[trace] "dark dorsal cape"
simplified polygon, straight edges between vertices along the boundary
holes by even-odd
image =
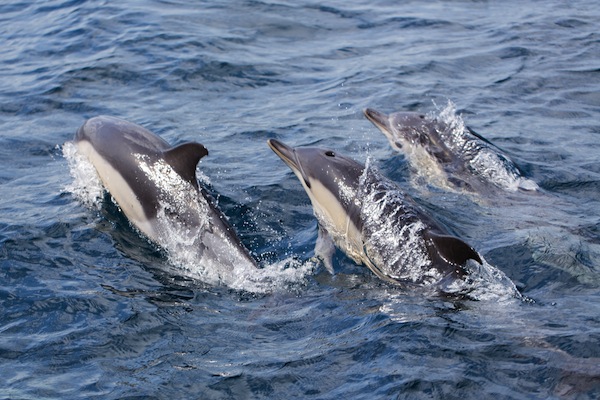
[[[199,189],[196,174],[196,167],[201,158],[208,155],[208,151],[201,143],[191,142],[172,147],[165,141],[151,132],[140,126],[114,117],[100,116],[89,119],[80,127],[75,136],[75,141],[88,141],[96,152],[120,174],[132,190],[142,205],[147,218],[152,218],[156,216],[158,194],[155,186],[139,167],[140,157],[149,163],[154,163],[162,159],[172,167],[174,171],[197,190]]]

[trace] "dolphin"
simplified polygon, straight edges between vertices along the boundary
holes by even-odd
[[[326,268],[332,273],[331,256],[335,245],[358,264],[364,264],[381,279],[396,285],[417,285],[430,286],[446,293],[454,293],[453,284],[456,280],[466,281],[473,263],[476,270],[484,262],[476,250],[460,239],[449,234],[443,227],[427,214],[393,182],[380,175],[374,168],[363,165],[330,149],[316,148],[294,148],[274,139],[270,139],[267,144],[291,169],[298,178],[309,197],[319,226],[319,235],[315,251],[316,255],[322,258]]]
[[[189,142],[173,147],[159,137],[139,125],[112,116],[98,116],[87,120],[77,131],[74,138],[78,151],[86,157],[94,167],[102,183],[133,226],[149,239],[168,250],[193,247],[202,260],[214,261],[220,266],[231,270],[235,264],[256,265],[248,250],[244,247],[225,216],[216,206],[211,196],[197,183],[196,164],[209,152],[201,143]]]
[[[452,121],[447,122],[435,117],[414,112],[396,112],[388,115],[368,107],[363,113],[371,122],[383,132],[394,149],[405,154],[413,168],[427,176],[433,184],[473,192],[478,191],[487,185],[510,191],[524,190],[529,191],[538,190],[538,185],[530,179],[525,178],[510,157],[484,138],[463,124],[461,119],[456,118]]]

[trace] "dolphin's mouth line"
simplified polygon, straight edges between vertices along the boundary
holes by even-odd
[[[294,152],[294,157],[296,160],[296,164],[299,168],[299,170],[303,178],[305,184],[310,190],[311,186],[311,185],[307,175],[305,173],[302,167],[302,165],[300,161],[298,160],[297,155],[295,149]]]
[[[284,144],[274,139],[269,139],[268,142],[269,147],[295,172],[299,172],[306,186],[310,189],[311,185],[307,175],[303,170],[302,165],[297,156],[295,149]]]
[[[387,120],[388,116],[381,113],[375,110],[370,108],[365,108],[363,112],[367,119],[370,121],[381,130],[389,131],[388,121]]]

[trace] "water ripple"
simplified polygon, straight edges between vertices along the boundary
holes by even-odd
[[[443,2],[341,1],[328,2],[205,1],[95,2],[79,0],[15,1],[0,5],[0,341],[0,385],[4,397],[17,398],[291,398],[598,398],[600,265],[598,137],[600,112],[598,2],[588,1],[535,3],[464,1]],[[139,123],[175,144],[196,139],[211,151],[199,168],[210,180],[209,189],[253,252],[269,265],[288,258],[301,265],[312,257],[317,231],[310,203],[294,176],[268,149],[264,140],[274,137],[293,144],[330,146],[363,161],[368,157],[380,163],[380,168],[453,229],[461,232],[491,262],[504,271],[533,302],[471,302],[423,296],[422,292],[399,291],[386,285],[338,252],[333,259],[339,272],[333,277],[317,266],[297,284],[262,293],[211,285],[174,273],[165,254],[137,234],[107,195],[90,208],[65,188],[74,183],[60,148],[88,116],[111,114]],[[406,159],[393,153],[384,138],[362,116],[363,107],[427,112],[452,100],[468,125],[507,152],[541,187],[540,194],[496,196],[486,204],[433,188],[420,191],[412,187]]]

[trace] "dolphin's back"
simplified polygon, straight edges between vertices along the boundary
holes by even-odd
[[[153,165],[162,160],[194,187],[198,189],[195,171],[196,165],[201,157],[209,153],[200,143],[187,143],[173,148],[164,140],[139,125],[110,116],[99,116],[87,120],[76,132],[75,141],[79,149],[93,164],[101,180],[128,218],[143,232],[151,238],[155,236],[150,221],[156,218],[160,197],[164,195],[164,187],[160,187],[142,167]]]
[[[97,151],[102,154],[116,154],[141,150],[159,152],[168,149],[170,146],[166,141],[144,128],[138,125],[115,117],[107,116],[98,116],[89,119],[79,128],[75,136],[76,141],[86,140],[93,144]]]

